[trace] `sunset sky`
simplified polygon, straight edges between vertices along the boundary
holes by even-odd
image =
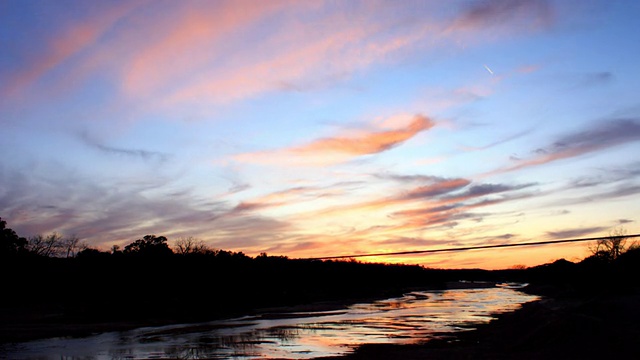
[[[629,234],[640,232],[640,1],[538,1],[534,0],[440,1],[43,1],[2,0],[0,10],[0,216],[23,237],[54,232],[77,236],[96,249],[123,246],[147,234],[165,235],[170,242],[191,235],[214,248],[297,258],[402,251],[599,236],[623,227]],[[561,258],[576,260],[588,255],[586,243],[568,245],[368,259],[375,261],[415,263],[436,267],[507,267],[518,264],[535,265]]]

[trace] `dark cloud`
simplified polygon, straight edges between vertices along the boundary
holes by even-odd
[[[473,246],[491,245],[504,243],[506,240],[510,240],[519,236],[514,234],[508,233],[504,233],[506,234],[477,237],[469,240],[473,241]],[[470,242],[466,242],[466,246],[469,246]]]
[[[640,185],[632,184],[622,184],[615,188],[614,189],[598,193],[593,193],[589,195],[571,198],[566,198],[551,202],[550,205],[555,206],[560,206],[575,205],[593,202],[596,201],[603,201],[633,196],[640,194]]]
[[[601,121],[591,128],[584,131],[562,137],[555,142],[547,149],[548,153],[554,154],[570,152],[576,152],[580,154],[624,143],[640,140],[640,121],[637,119],[614,119],[607,121]]]
[[[422,216],[437,213],[447,212],[465,206],[461,203],[454,203],[452,204],[443,205],[432,207],[426,207],[418,209],[407,210],[403,211],[399,211],[392,214],[391,217],[400,216]]]
[[[570,181],[568,186],[570,189],[581,188],[586,188],[593,187],[606,183],[610,182],[600,177],[583,177],[581,178],[574,179]]]
[[[475,198],[493,194],[519,190],[536,185],[534,182],[529,184],[514,185],[496,184],[481,184],[472,186],[463,192],[459,194],[452,195],[452,198],[459,199],[471,198]]]
[[[251,188],[251,186],[250,184],[242,183],[234,183],[232,187],[230,188],[229,189],[227,194],[233,194],[241,192],[247,190]]]
[[[619,219],[618,218],[617,223],[621,225],[634,222],[636,221],[629,219]]]
[[[595,200],[603,200],[615,198],[625,197],[635,195],[640,193],[640,185],[624,185],[616,188],[616,189],[603,193],[592,196],[591,198]]]
[[[563,159],[576,157],[589,153],[640,140],[640,120],[636,118],[616,118],[597,122],[592,124],[585,130],[563,136],[547,146],[534,151],[534,157],[529,159],[524,159],[516,162],[516,164],[491,173],[498,173],[519,170],[528,167],[540,165]]]
[[[168,158],[168,154],[163,153],[159,152],[150,151],[139,149],[129,149],[113,147],[98,144],[96,147],[104,152],[113,154],[118,155],[122,155],[130,157],[141,158],[145,160],[157,160],[161,162],[165,162]]]
[[[405,200],[424,199],[432,198],[454,192],[468,186],[471,182],[470,180],[459,178],[453,179],[439,179],[428,185],[417,187],[401,196],[401,199]]]
[[[494,237],[494,239],[501,240],[508,240],[514,237],[516,237],[516,235],[508,233],[506,234],[499,235]]]
[[[374,174],[375,177],[385,180],[389,180],[396,181],[402,183],[431,183],[446,180],[440,177],[424,175],[404,175],[388,173],[381,173],[379,174]]]
[[[464,245],[458,241],[446,240],[434,240],[422,239],[410,237],[397,237],[399,238],[394,238],[376,242],[376,245],[382,245],[384,246],[393,245],[396,249],[398,246],[403,247],[421,247],[426,248],[426,247],[459,246]]]
[[[546,232],[547,237],[554,239],[566,239],[577,238],[596,233],[600,233],[609,229],[608,227],[590,227],[586,228],[581,228],[553,231]]]
[[[611,82],[614,78],[613,73],[609,72],[596,72],[592,73],[588,73],[581,76],[580,82],[577,86],[584,87],[588,87],[606,84]]]
[[[86,133],[82,133],[80,136],[84,143],[95,149],[107,154],[116,155],[127,157],[142,159],[146,161],[153,161],[166,162],[170,158],[169,154],[161,152],[144,150],[142,149],[131,149],[108,146],[92,138]]]
[[[612,169],[607,169],[606,171],[614,176],[615,180],[626,180],[630,178],[640,177],[640,161],[636,161],[629,164],[623,167]]]
[[[617,183],[625,181],[632,181],[640,176],[640,162],[632,162],[632,163],[622,166],[595,169],[595,173],[589,176],[585,176],[573,179],[568,182],[567,187],[568,189],[587,188]]]
[[[524,25],[528,23],[535,26],[548,26],[553,21],[553,11],[548,1],[540,0],[483,0],[468,3],[467,7],[462,9],[462,14],[456,22],[456,26],[472,28],[484,28],[498,25],[513,21],[517,19]]]

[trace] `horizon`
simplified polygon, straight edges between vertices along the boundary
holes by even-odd
[[[640,103],[635,95],[640,76],[636,62],[640,49],[633,35],[640,32],[640,2],[522,0],[377,2],[119,1],[103,2],[9,1],[0,5],[0,124],[3,130],[0,166],[0,217],[22,237],[55,232],[78,237],[91,247],[107,251],[113,245],[123,246],[148,234],[166,236],[170,242],[191,236],[214,248],[239,252],[305,258],[353,254],[384,253],[601,236],[623,228],[631,234],[640,233],[640,159]],[[573,261],[588,256],[586,244],[571,244],[376,258],[377,262],[418,264],[430,267],[492,269],[545,264],[561,258]]]

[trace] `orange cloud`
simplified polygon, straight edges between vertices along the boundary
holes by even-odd
[[[416,115],[411,123],[404,128],[400,129],[370,133],[355,137],[339,137],[319,139],[305,146],[291,149],[293,153],[303,154],[310,153],[314,154],[318,152],[332,152],[343,153],[357,156],[378,153],[388,150],[398,145],[411,138],[420,132],[432,128],[435,124],[432,120],[422,115]]]
[[[422,115],[415,115],[409,124],[399,129],[366,132],[362,131],[358,134],[347,136],[337,136],[315,140],[305,145],[279,150],[236,155],[235,159],[244,162],[280,165],[287,165],[293,163],[300,163],[308,165],[327,165],[347,161],[354,157],[379,153],[386,151],[403,143],[420,133],[433,127],[436,123],[429,118]]]

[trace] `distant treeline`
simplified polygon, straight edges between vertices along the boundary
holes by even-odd
[[[35,318],[63,322],[74,321],[159,320],[202,321],[208,319],[243,314],[259,308],[304,304],[322,301],[348,301],[371,297],[395,296],[412,288],[444,289],[447,282],[461,280],[484,281],[525,281],[566,294],[637,287],[640,252],[636,247],[606,255],[601,249],[578,264],[562,260],[532,268],[491,271],[477,269],[461,270],[442,270],[413,265],[376,264],[353,261],[328,261],[293,259],[265,254],[253,257],[237,252],[210,249],[192,238],[176,242],[176,251],[170,248],[165,237],[148,235],[120,249],[116,247],[107,252],[85,247],[79,249],[77,240],[72,247],[59,236],[36,237],[36,241],[20,237],[0,219],[0,257],[2,276],[2,295],[0,304],[5,313],[26,314]],[[24,317],[14,321],[26,321]]]

